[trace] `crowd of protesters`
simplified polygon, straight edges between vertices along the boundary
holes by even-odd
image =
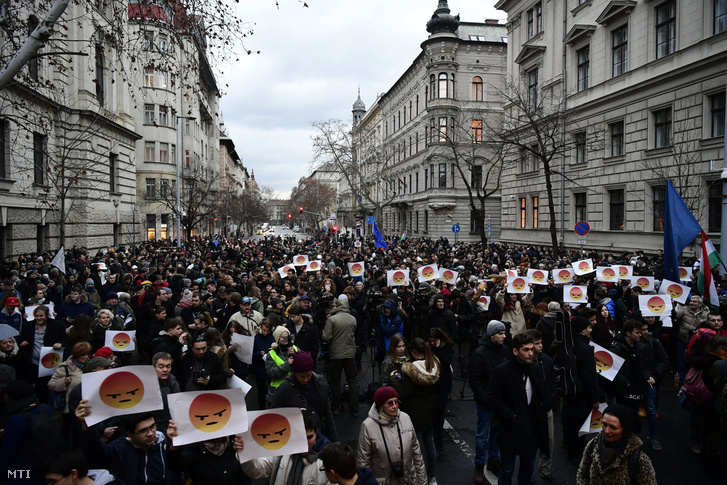
[[[247,483],[252,478],[270,478],[272,484],[339,483],[437,484],[436,461],[445,439],[444,415],[454,379],[467,379],[473,391],[477,418],[474,482],[484,483],[485,468],[498,475],[500,483],[511,483],[516,456],[520,456],[519,483],[528,483],[536,470],[546,480],[558,475],[552,464],[554,425],[562,425],[565,454],[579,464],[578,484],[625,483],[636,475],[642,484],[657,483],[648,455],[662,449],[657,416],[661,385],[692,385],[696,375],[704,388],[704,396],[684,395],[683,407],[690,412],[689,445],[712,473],[724,480],[724,466],[718,459],[725,441],[727,398],[721,398],[727,377],[727,332],[721,327],[725,308],[709,308],[695,291],[685,305],[675,305],[668,327],[659,318],[642,316],[637,300],[643,290],[626,279],[614,284],[596,281],[595,273],[576,277],[575,283],[587,286],[587,306],[564,303],[562,284],[533,285],[525,296],[507,292],[508,270],[524,276],[528,269],[553,270],[590,257],[597,266],[633,265],[633,274],[664,278],[661,254],[552,253],[547,247],[451,243],[447,240],[411,239],[393,243],[390,249],[377,249],[373,242],[345,238],[300,240],[269,237],[254,241],[195,239],[181,249],[161,242],[95,252],[75,247],[65,253],[65,268],[51,265],[54,254],[26,255],[0,264],[0,329],[13,335],[0,340],[0,424],[5,431],[0,454],[0,478],[19,468],[33,470],[32,482],[18,477],[17,483],[55,483],[70,477],[69,483]],[[258,409],[295,406],[304,409],[309,453],[237,464],[234,451],[245,447],[238,436],[173,448],[170,440],[177,434],[165,398],[175,392],[224,389],[232,375],[251,383]],[[133,364],[150,365],[156,370],[166,407],[154,413],[113,418],[87,428],[84,420],[92,410],[81,397],[82,374]],[[335,416],[344,411],[356,418],[365,399],[371,404],[362,421],[357,451],[338,441]],[[626,359],[613,383],[597,374],[591,341]],[[104,346],[106,330],[136,330],[136,352],[116,353]],[[52,377],[37,377],[41,347],[64,348],[63,362]],[[610,403],[603,416],[603,431],[588,443],[577,434],[582,424],[602,402]],[[459,272],[457,282],[417,282],[417,268],[432,264]],[[251,365],[237,359],[234,333],[255,337]],[[574,372],[575,390],[565,395],[557,385],[556,367]],[[386,270],[408,270],[412,285],[389,286]],[[369,364],[377,373],[372,385],[359,387],[359,373]],[[574,337],[567,350],[556,327],[565,321]],[[320,263],[314,272],[306,264],[286,268],[298,254]],[[639,415],[647,420],[649,449],[642,450]],[[351,277],[347,263],[364,262],[364,272]],[[562,423],[554,423],[553,408],[560,404]],[[51,416],[54,421],[31,419],[37,414]],[[24,307],[34,307],[29,321]]]

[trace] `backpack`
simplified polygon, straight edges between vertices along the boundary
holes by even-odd
[[[553,359],[557,393],[561,398],[568,399],[572,399],[577,395],[576,360],[573,350],[574,344],[574,337],[569,320],[563,312],[557,312],[555,323],[555,337],[554,341],[557,348]]]
[[[27,446],[27,452],[31,462],[36,470],[41,470],[45,465],[50,457],[54,456],[57,451],[65,445],[65,441],[62,431],[62,420],[60,414],[51,410],[48,406],[38,403],[34,403],[26,410],[19,414],[28,418],[30,422],[30,434]]]
[[[703,378],[703,370],[693,367],[687,372],[682,389],[682,390],[687,397],[696,404],[701,405],[709,404],[713,400],[714,395],[710,389],[706,385]]]

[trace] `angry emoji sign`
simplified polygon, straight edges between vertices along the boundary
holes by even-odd
[[[143,399],[144,393],[144,385],[140,378],[130,372],[118,372],[110,375],[104,380],[99,389],[99,396],[102,402],[108,406],[119,409],[128,409],[137,405]]]
[[[575,286],[570,289],[569,294],[570,298],[575,301],[580,301],[583,299],[584,295],[582,289],[576,286]]]
[[[434,276],[435,272],[433,267],[431,266],[426,266],[422,268],[422,276],[426,279],[432,279]]]
[[[117,349],[124,349],[129,346],[132,340],[128,334],[123,332],[119,332],[113,337],[112,342],[113,347]]]
[[[51,352],[45,355],[41,360],[41,365],[47,369],[52,369],[56,367],[60,364],[61,358],[59,354]]]
[[[595,363],[597,372],[600,373],[609,369],[613,366],[613,358],[611,354],[605,351],[596,351],[594,354]]]
[[[355,263],[350,266],[350,272],[352,276],[357,276],[361,274],[363,270],[363,267],[361,263]]]
[[[213,432],[221,430],[230,420],[232,407],[230,401],[225,397],[219,394],[209,393],[197,396],[192,402],[189,408],[189,419],[193,426],[203,432]]]
[[[442,274],[442,280],[446,282],[451,282],[454,278],[454,274],[453,272],[449,270],[445,270]]]
[[[274,413],[268,413],[258,417],[251,423],[250,432],[255,442],[265,449],[272,450],[277,450],[285,446],[289,441],[291,434],[291,427],[290,423],[286,417],[282,415]]]

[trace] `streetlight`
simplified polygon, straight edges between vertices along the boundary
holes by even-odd
[[[180,145],[179,123],[180,119],[190,120],[194,120],[197,118],[190,116],[178,116],[176,122],[177,159],[176,162],[176,209],[177,235],[177,247],[181,247],[181,201],[180,192],[181,188],[180,177],[180,173],[181,157],[184,150],[183,147],[183,136]]]

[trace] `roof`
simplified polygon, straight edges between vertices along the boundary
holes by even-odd
[[[505,24],[483,23],[475,23],[461,22],[457,33],[460,39],[467,41],[498,42],[499,43],[506,42],[507,36],[507,27]]]

